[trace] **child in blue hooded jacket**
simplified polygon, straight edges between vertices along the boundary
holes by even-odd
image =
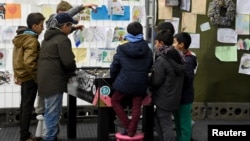
[[[117,51],[113,58],[113,62],[111,64],[110,69],[110,73],[111,77],[114,81],[113,83],[113,87],[115,91],[111,99],[112,105],[115,112],[121,122],[123,126],[126,130],[121,134],[126,134],[131,137],[135,135],[137,126],[138,125],[141,113],[141,105],[143,97],[145,97],[147,93],[148,83],[148,73],[150,72],[153,61],[153,54],[151,50],[148,45],[147,41],[144,40],[143,35],[143,29],[142,25],[138,22],[132,22],[127,26],[127,30],[128,34],[125,37],[125,41],[117,47]],[[132,120],[129,119],[121,104],[128,96],[132,99]]]

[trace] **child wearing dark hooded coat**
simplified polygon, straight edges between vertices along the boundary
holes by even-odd
[[[179,51],[172,47],[167,47],[172,45],[173,41],[173,35],[165,30],[162,30],[157,33],[155,41],[155,47],[158,48],[163,48],[163,49],[157,58],[153,66],[153,70],[151,78],[151,86],[153,101],[153,103],[156,107],[154,124],[155,122],[155,128],[159,137],[160,141],[175,141],[175,133],[173,129],[172,113],[177,110],[180,102],[181,93],[183,82],[185,70],[185,66]]]

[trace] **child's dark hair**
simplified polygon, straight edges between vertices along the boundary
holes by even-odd
[[[142,34],[143,33],[143,29],[142,25],[138,22],[131,22],[127,27],[127,32],[135,36],[139,34]]]
[[[173,24],[170,22],[163,22],[158,25],[156,30],[158,31],[162,30],[166,30],[173,35],[174,35],[175,31]]]
[[[166,30],[160,30],[157,34],[155,40],[162,41],[165,45],[169,46],[173,44],[173,35]]]
[[[40,13],[30,13],[27,17],[27,22],[26,20],[28,28],[30,28],[31,29],[34,24],[39,24],[39,23],[44,21],[45,19],[45,17]]]
[[[177,40],[178,43],[183,43],[184,44],[184,48],[187,49],[188,49],[191,43],[191,37],[189,33],[185,32],[181,32],[177,34],[173,37]]]

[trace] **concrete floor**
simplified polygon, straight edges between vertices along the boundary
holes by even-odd
[[[250,120],[195,120],[195,124],[193,127],[193,133],[192,138],[193,136],[193,141],[208,141],[208,125],[250,125]],[[77,139],[67,139],[67,135],[66,124],[62,124],[60,129],[61,129],[59,136],[59,138],[63,141],[96,141],[97,137],[97,125],[94,121],[92,123],[88,121],[90,123],[84,122],[78,122],[77,125]],[[2,127],[0,130],[0,141],[18,141],[19,139],[19,128],[18,126],[15,126],[11,127]],[[33,134],[35,135],[36,129],[37,124],[32,124],[30,129]],[[158,141],[156,133],[155,132],[155,137],[154,141]],[[114,140],[111,136],[110,141]]]

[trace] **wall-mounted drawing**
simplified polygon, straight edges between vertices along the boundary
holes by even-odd
[[[1,19],[5,19],[5,9],[6,11],[5,6],[7,4],[4,3],[0,3],[0,17]]]

